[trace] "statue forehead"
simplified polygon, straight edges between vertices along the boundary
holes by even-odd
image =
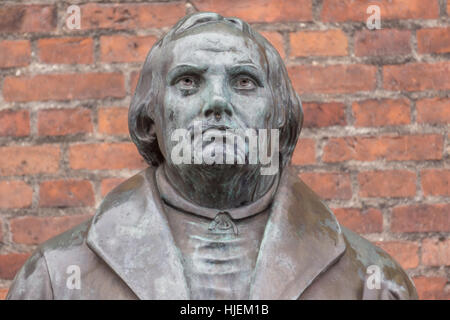
[[[166,57],[173,63],[181,63],[195,60],[207,63],[224,63],[251,62],[260,66],[265,69],[266,63],[261,47],[255,41],[244,34],[238,29],[232,26],[228,26],[224,23],[217,23],[204,26],[199,26],[193,29],[183,33],[183,35],[175,38],[169,46]]]

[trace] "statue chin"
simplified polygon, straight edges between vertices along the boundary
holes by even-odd
[[[201,157],[201,161],[200,163],[198,154],[196,159],[193,153],[190,163],[172,164],[175,169],[181,173],[192,175],[204,174],[208,175],[213,174],[224,176],[220,173],[226,174],[230,180],[234,174],[240,175],[241,173],[259,170],[260,166],[257,164],[250,164],[249,161],[248,152],[242,148],[236,147],[232,150],[221,143],[217,143],[213,141],[206,144],[200,152]]]
[[[202,164],[209,165],[222,165],[225,167],[236,166],[248,164],[248,153],[245,149],[240,146],[236,144],[230,147],[224,143],[213,141],[203,146],[202,151]]]

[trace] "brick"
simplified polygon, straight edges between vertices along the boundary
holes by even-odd
[[[411,205],[394,208],[391,219],[391,231],[396,232],[446,232],[450,231],[450,204],[419,204],[417,205]]]
[[[348,93],[362,91],[370,91],[375,89],[376,83],[376,67],[367,65],[340,65],[320,66],[302,65],[292,66],[288,68],[289,76],[293,83],[295,90],[299,93]]]
[[[450,294],[445,292],[445,288],[447,281],[447,277],[431,277],[419,276],[413,278],[414,283],[418,293],[419,299],[424,300],[428,300],[443,299],[445,300],[450,298]]]
[[[385,29],[379,30],[367,30],[357,31],[355,35],[355,43],[354,47],[356,56],[385,56],[406,55],[411,53],[411,46],[410,42],[411,32],[407,30]]]
[[[37,174],[42,173],[55,173],[59,170],[60,151],[60,147],[56,145],[41,145],[39,146],[12,146],[0,147],[0,154],[2,155],[0,158],[0,176],[15,175]]]
[[[30,116],[28,110],[16,110],[18,111],[10,110],[0,111],[0,136],[13,136],[17,137],[28,136],[30,133]]]
[[[419,245],[416,243],[408,241],[389,241],[383,242],[379,241],[374,244],[380,247],[396,260],[404,269],[412,269],[418,267],[419,263],[419,257],[418,255]]]
[[[302,180],[322,198],[327,199],[350,199],[352,195],[351,183],[350,182],[350,177],[348,174],[344,174],[333,172],[308,172],[302,173],[299,176]]]
[[[103,179],[101,182],[101,195],[104,196],[105,196],[116,187],[127,179],[123,178],[106,178],[108,179]]]
[[[25,262],[31,254],[28,253],[9,253],[5,254],[0,254],[0,279],[4,279],[11,280],[13,279],[15,275]]]
[[[268,40],[274,47],[277,50],[283,60],[286,56],[284,48],[283,39],[283,38],[281,34],[277,32],[263,31],[259,33]]]
[[[31,186],[26,183],[22,181],[0,181],[0,208],[23,208],[30,207],[32,202],[32,196],[33,192]]]
[[[401,170],[387,170],[383,171],[367,171],[358,173],[358,177],[357,177],[360,188],[359,196],[363,197],[385,197],[389,198],[406,197],[413,197],[416,193],[416,174],[413,172]]]
[[[58,38],[40,39],[37,44],[38,48],[40,61],[51,64],[90,64],[94,62],[93,40],[92,38],[72,37],[70,38]]]
[[[173,2],[171,3],[156,3],[134,4],[98,4],[94,3],[86,4],[81,6],[81,29],[112,29],[116,30],[129,29],[133,30],[137,29],[158,28],[174,25],[177,21],[185,15],[185,7],[184,2]]]
[[[304,165],[313,164],[316,162],[315,157],[315,139],[303,138],[299,139],[295,148],[292,158],[292,165]]]
[[[414,63],[402,65],[398,65],[384,66],[383,69],[384,89],[395,91],[401,90],[410,91],[435,90],[445,90],[450,89],[450,62],[439,62],[437,63]]]
[[[385,160],[390,161],[412,161],[435,160],[442,159],[443,149],[443,137],[440,135],[410,135],[406,136],[389,136],[367,137],[353,137],[333,138],[328,141],[324,148],[323,161],[328,162],[338,162],[350,160],[365,161]]]
[[[158,39],[154,36],[132,36],[114,35],[112,36],[102,36],[100,39],[100,47],[101,61],[106,62],[143,62],[152,46]]]
[[[0,300],[5,300],[8,292],[8,288],[0,288]]]
[[[85,99],[99,99],[109,97],[121,98],[125,96],[124,78],[122,74],[118,73],[87,73],[83,74],[53,74],[39,75],[28,77],[6,77],[4,81],[3,90],[3,96],[6,101],[35,101]]]
[[[56,29],[56,7],[49,5],[3,5],[0,9],[0,32],[11,33],[40,32],[49,32]]]
[[[450,239],[445,239],[441,241],[437,239],[424,239],[422,245],[422,261],[424,265],[433,266],[450,266]]]
[[[421,29],[417,31],[417,37],[418,53],[446,53],[450,52],[450,27],[440,28]]]
[[[0,68],[5,68],[25,66],[29,65],[31,58],[31,46],[29,40],[4,40],[0,42]]]
[[[193,0],[192,2],[199,11],[209,11],[216,12],[226,17],[238,17],[250,23],[261,22],[285,22],[308,21],[312,20],[312,5],[311,0],[298,0],[294,1],[286,0],[255,0],[251,1],[229,0]]]
[[[421,178],[422,188],[425,196],[450,196],[450,170],[446,169],[428,169],[421,171]]]
[[[126,169],[124,168],[132,169],[145,168],[145,162],[138,152],[135,146],[131,143],[100,143],[98,144],[86,144],[72,145],[69,150],[70,165],[72,169],[103,170]]]
[[[91,215],[84,214],[86,215],[74,215],[54,217],[40,217],[30,216],[11,219],[10,223],[12,235],[12,238],[15,243],[32,245],[35,244],[40,244],[53,237],[68,230],[73,227],[85,221],[91,217]]]
[[[138,83],[139,78],[140,74],[140,72],[138,71],[132,71],[130,75],[129,85],[130,89],[130,95],[133,96]]]
[[[345,33],[341,30],[328,30],[324,31],[299,31],[294,33],[290,33],[290,42],[291,48],[290,55],[294,57],[321,56],[346,56],[348,53],[348,41]]]
[[[128,108],[124,107],[108,107],[106,108],[99,108],[98,113],[98,131],[101,133],[111,135],[128,135]]]
[[[381,24],[383,20],[404,19],[437,19],[439,16],[439,8],[438,1],[408,0],[384,0],[378,1],[356,0],[324,0],[321,15],[321,19],[326,22],[360,21],[366,21],[371,14],[367,14],[367,8],[371,5],[376,5],[380,7]]]
[[[95,204],[93,187],[90,181],[84,180],[75,180],[72,179],[68,180],[59,180],[45,181],[40,184],[39,195],[39,207],[68,207],[91,206]]]
[[[333,211],[340,224],[341,224],[355,232],[361,234],[378,233],[382,232],[383,224],[383,217],[381,211],[373,208],[370,208],[366,210],[363,210],[355,208],[336,208],[338,209],[333,209]]]
[[[379,100],[366,100],[352,103],[352,109],[355,120],[354,127],[369,127],[390,126],[410,124],[411,120],[409,100],[403,99],[393,100],[391,99],[383,99]]]
[[[425,99],[417,101],[416,105],[417,115],[417,122],[419,123],[442,124],[446,124],[450,123],[450,99],[446,98],[433,98],[429,99]]]
[[[88,133],[93,131],[93,128],[90,109],[84,108],[75,108],[73,109],[50,109],[39,111],[38,116],[38,134],[42,136],[57,136],[81,133]]]
[[[331,102],[331,103],[303,103],[304,116],[304,120],[303,127],[309,128],[318,127],[324,127],[333,126],[337,125],[342,126],[346,124],[345,113],[345,108],[344,104],[340,103]]]

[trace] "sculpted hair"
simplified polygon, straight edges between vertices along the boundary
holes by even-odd
[[[266,39],[256,32],[245,22],[236,18],[225,18],[215,13],[203,12],[189,15],[183,18],[161,39],[151,49],[145,61],[129,110],[128,122],[130,134],[140,153],[150,165],[157,166],[165,161],[158,144],[155,129],[155,121],[163,121],[155,118],[158,110],[162,103],[164,94],[164,83],[163,72],[164,48],[173,40],[180,37],[189,30],[208,23],[227,23],[236,27],[246,36],[251,39],[258,45],[265,56],[267,63],[267,76],[272,92],[274,108],[274,118],[278,119],[279,139],[280,163],[282,167],[286,166],[290,160],[298,139],[303,122],[303,113],[300,99],[293,88],[282,59],[276,50]]]

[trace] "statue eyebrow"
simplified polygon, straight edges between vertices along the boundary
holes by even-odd
[[[168,82],[172,86],[177,79],[177,78],[185,74],[191,74],[200,75],[204,73],[208,70],[208,67],[194,65],[188,64],[181,64],[183,65],[178,65],[169,71],[167,76]]]
[[[264,76],[263,78],[263,73],[258,66],[252,63],[246,63],[244,64],[240,64],[232,66],[227,68],[228,73],[232,76],[235,76],[239,74],[245,74],[255,79],[257,83],[260,87],[264,87],[263,82]]]

